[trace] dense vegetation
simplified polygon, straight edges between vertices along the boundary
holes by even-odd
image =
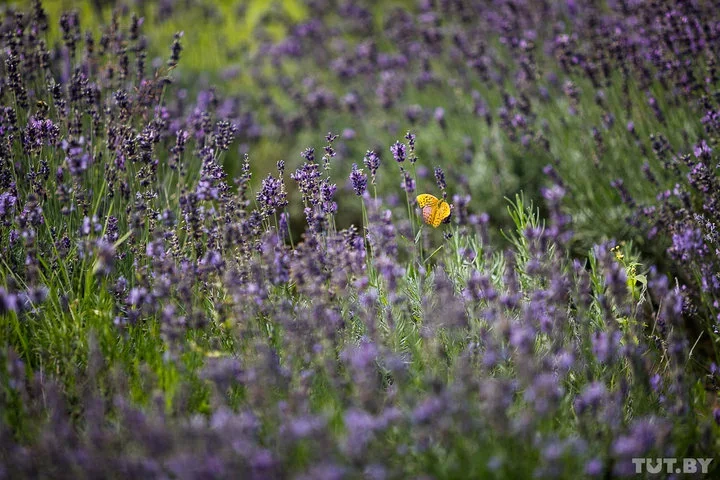
[[[607,478],[636,475],[633,457],[711,458],[720,448],[720,209],[717,150],[720,146],[720,10],[714,1],[525,2],[520,0],[385,2],[215,2],[204,0],[166,0],[159,2],[95,2],[65,11],[55,3],[0,7],[0,408],[0,478]],[[415,196],[428,192],[452,204],[452,214],[436,229],[424,223]]]

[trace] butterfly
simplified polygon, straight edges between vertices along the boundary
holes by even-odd
[[[418,204],[422,209],[423,220],[428,224],[436,228],[449,216],[451,212],[450,206],[445,200],[440,200],[436,197],[430,194],[419,194],[416,199]]]

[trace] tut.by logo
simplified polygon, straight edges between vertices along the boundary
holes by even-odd
[[[684,458],[680,459],[676,458],[632,458],[632,462],[635,467],[635,472],[639,474],[644,473],[657,474],[663,472],[670,474],[694,474],[696,473],[707,474],[709,465],[713,460],[713,458]]]

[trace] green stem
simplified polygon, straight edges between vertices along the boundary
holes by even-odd
[[[439,251],[444,247],[444,244],[436,248],[428,257],[423,260],[423,264],[427,263],[427,261],[431,258]]]

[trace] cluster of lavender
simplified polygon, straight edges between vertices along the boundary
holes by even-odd
[[[310,478],[602,478],[635,474],[634,457],[712,457],[719,447],[720,410],[712,404],[720,385],[720,370],[712,363],[702,379],[687,366],[693,350],[684,323],[690,297],[660,273],[644,275],[632,251],[602,242],[589,253],[587,262],[572,259],[573,220],[562,207],[570,185],[560,179],[543,192],[548,224],[519,197],[510,212],[516,227],[506,251],[493,246],[487,215],[470,215],[467,195],[448,196],[456,182],[440,168],[433,170],[437,186],[455,207],[444,243],[408,209],[393,208],[377,179],[397,176],[374,150],[359,158],[347,179],[364,214],[360,227],[337,228],[336,135],[328,133],[321,155],[309,147],[289,174],[283,161],[259,183],[254,183],[247,155],[231,179],[223,165],[227,150],[248,130],[207,91],[190,105],[173,84],[184,45],[178,33],[166,58],[149,62],[141,17],[115,15],[99,36],[81,31],[76,13],[60,17],[61,44],[47,46],[48,17],[38,1],[30,10],[6,16],[0,28],[0,258],[0,478]],[[416,153],[424,138],[410,135],[383,148],[400,164],[405,192],[411,193],[424,158]],[[699,240],[667,221],[659,226],[678,230],[671,253],[697,261]],[[397,11],[387,29],[409,53],[415,51],[402,32],[412,31],[412,18]],[[299,192],[305,230],[301,237],[291,234],[290,192]],[[474,17],[457,2],[440,2],[471,30]],[[324,46],[321,23],[308,22],[302,36]],[[516,22],[536,13],[517,2],[497,4],[515,9]],[[384,75],[385,102],[393,99],[398,76]],[[695,162],[691,184],[710,181]],[[492,79],[498,72],[482,61],[475,67]],[[425,30],[429,49],[443,29]],[[402,58],[390,56],[381,61],[402,67]],[[423,9],[426,25],[440,21]],[[443,110],[433,111],[437,122],[446,122]],[[356,7],[351,17],[369,18]],[[426,81],[435,77],[428,61]],[[712,147],[699,147],[698,159]],[[356,28],[374,28],[369,20]]]
[[[310,1],[308,18],[294,25],[285,38],[267,43],[257,58],[272,67],[267,74],[297,88],[288,90],[298,118],[336,118],[338,112],[372,117],[384,133],[407,123],[423,129],[431,141],[419,146],[419,158],[444,158],[457,191],[472,195],[474,206],[496,213],[504,197],[520,188],[536,193],[548,175],[569,192],[564,203],[575,219],[575,250],[583,250],[602,239],[632,239],[645,257],[679,279],[686,298],[685,312],[693,339],[700,337],[700,351],[720,359],[720,277],[717,205],[717,152],[720,139],[720,78],[717,64],[720,53],[720,10],[706,2],[644,1],[535,3],[522,1],[420,1],[413,7],[381,11],[369,3]],[[281,127],[292,133],[303,125],[292,120]],[[391,150],[395,160],[402,161],[404,145]],[[411,179],[402,183],[410,192],[417,187]],[[379,131],[366,128],[364,134],[377,139]]]
[[[419,149],[419,158],[440,158],[453,165],[453,184],[473,195],[475,207],[494,213],[504,210],[504,196],[511,196],[521,188],[536,193],[545,180],[542,169],[552,163],[572,190],[566,202],[573,210],[584,247],[606,234],[608,238],[628,236],[626,209],[618,208],[618,195],[609,183],[620,177],[639,202],[651,201],[657,193],[649,183],[639,180],[644,162],[657,172],[664,167],[652,154],[652,143],[661,133],[675,149],[688,152],[705,137],[701,123],[710,123],[718,108],[717,91],[720,85],[716,60],[720,54],[720,15],[712,3],[671,1],[554,2],[500,1],[420,1],[412,7],[383,8],[362,2],[319,0],[308,2],[307,18],[292,24],[286,36],[259,47],[253,77],[260,86],[279,81],[287,95],[270,96],[268,107],[275,126],[289,135],[327,122],[352,123],[358,149],[384,138],[389,143],[410,124],[424,129],[426,142]],[[374,121],[356,125],[358,116],[372,117]]]
[[[644,170],[647,182],[658,190],[655,200],[638,205],[621,178],[612,182],[624,202],[634,212],[629,221],[646,234],[649,241],[659,243],[662,255],[666,262],[665,268],[677,279],[685,299],[683,311],[690,327],[690,334],[699,341],[706,335],[705,340],[700,345],[708,356],[718,358],[720,331],[720,242],[718,231],[720,219],[718,208],[718,177],[714,172],[718,167],[711,154],[711,149],[704,139],[693,148],[693,153],[674,152],[661,136],[653,145],[657,157],[665,166],[666,176],[677,183],[666,189],[647,165]],[[715,145],[720,139],[710,126],[707,132]]]

